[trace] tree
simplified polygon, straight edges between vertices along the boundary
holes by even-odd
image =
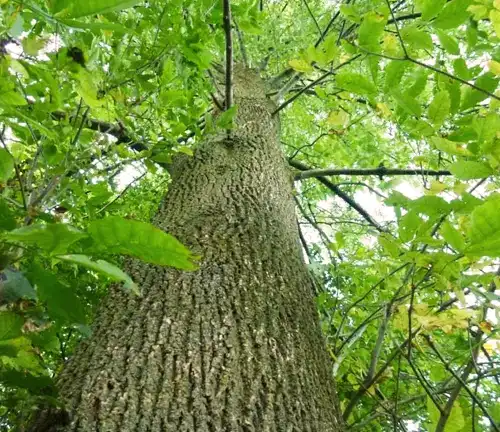
[[[5,418],[0,427],[6,430],[301,430],[322,431],[355,430],[402,430],[461,431],[499,430],[496,305],[500,255],[498,197],[499,131],[500,3],[479,0],[322,2],[136,1],[85,1],[2,2],[0,60],[1,85],[0,214],[1,267],[0,304],[0,409]]]

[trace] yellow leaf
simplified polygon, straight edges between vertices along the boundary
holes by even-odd
[[[339,111],[332,112],[328,117],[327,119],[327,123],[333,126],[337,126],[341,127],[345,125],[349,119],[349,115],[344,111],[343,110],[339,110]]]
[[[488,11],[486,7],[482,5],[472,5],[467,8],[468,13],[469,11],[473,16],[474,20],[478,21],[479,20],[487,17]]]
[[[479,323],[479,325],[480,329],[486,334],[490,334],[492,330],[492,324],[487,321],[483,321]]]
[[[380,112],[383,117],[390,117],[392,114],[392,112],[387,105],[387,104],[380,102],[376,105],[377,110]]]
[[[500,11],[498,10],[491,10],[489,16],[494,28],[498,38],[499,36],[500,38]]]
[[[436,195],[444,191],[447,187],[445,184],[436,180],[432,180],[431,182],[430,189],[426,191],[426,194],[429,195]]]
[[[289,66],[293,68],[295,70],[299,72],[309,72],[313,71],[313,67],[304,60],[300,59],[289,60]]]
[[[468,188],[467,184],[465,184],[459,181],[456,181],[453,187],[453,192],[458,195],[461,195],[466,192],[467,188]]]
[[[399,53],[400,46],[398,38],[394,35],[392,34],[388,34],[384,36],[383,43],[383,49],[384,53],[388,55],[395,56]]]
[[[495,346],[494,345],[492,342],[486,342],[483,346],[483,347],[488,354],[492,355],[494,351]]]
[[[500,0],[494,0],[494,3],[493,4],[496,9],[500,10]]]
[[[489,69],[494,75],[500,76],[500,62],[499,62],[492,60],[488,63]]]

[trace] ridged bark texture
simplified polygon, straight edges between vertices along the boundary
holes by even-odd
[[[277,119],[271,117],[274,106],[265,96],[263,85],[255,72],[238,68],[235,72],[235,102],[238,106],[237,125],[229,137],[225,131],[207,138],[191,158],[186,158],[176,166],[171,185],[154,221],[156,225],[174,235],[202,257],[199,269],[193,272],[183,272],[130,260],[127,269],[143,289],[143,297],[135,297],[115,288],[102,306],[89,339],[83,342],[60,376],[58,385],[70,415],[70,422],[60,430],[112,432],[153,431],[173,432],[190,431],[285,431],[338,432],[341,428],[329,361],[318,324],[311,281],[301,255],[292,191],[292,179],[279,144]],[[58,430],[44,413],[33,430]]]

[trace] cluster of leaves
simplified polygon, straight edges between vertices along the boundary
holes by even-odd
[[[148,262],[189,270],[195,267],[191,253],[174,238],[148,223],[166,189],[166,177],[155,162],[169,162],[172,153],[187,150],[177,136],[200,129],[197,121],[206,108],[206,80],[201,70],[210,63],[209,43],[201,45],[202,35],[190,30],[187,44],[179,28],[186,22],[192,28],[200,28],[197,15],[192,19],[179,1],[175,11],[162,4],[120,12],[138,1],[58,2],[1,3],[0,34],[0,193],[0,415],[5,419],[0,428],[23,427],[33,409],[40,403],[58,403],[52,380],[80,338],[88,335],[95,308],[111,280],[131,291],[131,295],[140,295],[140,289],[124,271],[121,256],[132,256]],[[171,22],[164,29],[158,19],[166,14]],[[131,139],[138,141],[134,148],[128,147]],[[147,140],[148,145],[139,144],[139,138]]]
[[[352,430],[371,431],[425,429],[436,431],[499,430],[500,419],[497,334],[500,242],[500,201],[498,175],[500,163],[500,49],[500,3],[496,0],[367,0],[336,2],[306,0],[299,2],[231,1],[234,23],[252,64],[268,63],[266,74],[282,87],[275,91],[282,120],[282,141],[293,168],[383,169],[376,175],[318,174],[297,182],[297,205],[307,259],[321,289],[317,299],[345,420]],[[207,72],[215,62],[223,62],[224,37],[221,1],[56,0],[0,1],[0,225],[1,229],[0,342],[0,411],[7,419],[5,427],[22,426],[32,408],[41,401],[56,401],[50,381],[88,327],[96,305],[104,293],[107,280],[121,281],[134,291],[135,285],[122,270],[116,255],[129,255],[160,264],[191,267],[191,256],[175,240],[147,224],[165,190],[168,177],[160,168],[178,152],[188,153],[211,123],[209,108],[216,89]],[[390,168],[413,168],[418,176],[390,177]],[[219,126],[228,127],[232,113]],[[242,58],[235,42],[235,56]]]
[[[500,420],[497,399],[499,390],[497,334],[500,244],[498,239],[500,196],[497,192],[500,161],[499,70],[500,62],[498,16],[500,3],[491,1],[420,1],[412,2],[362,2],[339,4],[340,12],[324,44],[303,49],[289,65],[302,76],[297,91],[305,94],[287,107],[284,141],[289,147],[289,156],[304,166],[322,167],[381,168],[379,177],[359,174],[356,180],[333,176],[326,185],[319,171],[312,180],[302,181],[299,205],[304,237],[314,240],[307,253],[318,278],[328,289],[318,297],[345,418],[353,430],[409,430],[416,427],[433,431],[498,430]],[[360,208],[379,210],[369,219],[340,198],[330,199],[335,186],[356,198]],[[403,179],[384,176],[385,165],[423,169],[417,177]],[[337,42],[337,55],[328,67],[322,64],[327,45],[332,34]],[[330,14],[318,22],[321,29],[329,24]],[[438,170],[446,176],[429,176],[425,170]],[[319,32],[311,27],[311,40]]]

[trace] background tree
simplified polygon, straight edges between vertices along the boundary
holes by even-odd
[[[88,338],[95,311],[107,290],[107,281],[118,281],[129,293],[115,294],[128,303],[138,302],[137,274],[119,256],[130,255],[156,265],[192,269],[191,254],[173,238],[140,221],[151,221],[167,188],[175,197],[175,183],[164,167],[175,173],[180,158],[187,167],[197,163],[196,154],[214,136],[238,133],[238,96],[235,108],[221,113],[228,104],[228,79],[221,80],[217,72],[230,51],[237,62],[260,67],[281,119],[281,140],[295,184],[295,199],[302,245],[314,284],[318,309],[345,422],[350,430],[407,430],[464,431],[499,430],[497,318],[500,242],[496,233],[500,227],[498,168],[500,160],[499,75],[500,3],[488,0],[230,2],[232,20],[220,1],[150,2],[109,0],[87,1],[0,1],[0,119],[1,123],[0,178],[1,279],[0,320],[0,428],[23,430],[38,406],[60,406],[53,381],[81,338]],[[331,411],[323,409],[324,430],[335,429]],[[283,309],[295,307],[299,316],[308,306],[281,299]],[[281,251],[274,250],[272,270],[277,268]],[[188,228],[194,215],[180,214]],[[173,231],[187,246],[192,239]],[[319,352],[320,340],[306,339]],[[323,392],[334,391],[326,378]]]

